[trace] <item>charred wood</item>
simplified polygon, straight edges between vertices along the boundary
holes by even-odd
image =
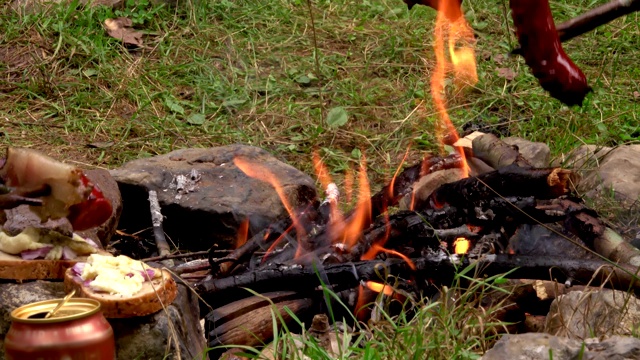
[[[440,252],[412,260],[416,270],[412,270],[408,263],[400,259],[388,259],[384,261],[365,261],[326,265],[320,270],[318,266],[308,266],[296,265],[262,269],[220,279],[209,279],[196,284],[196,290],[203,296],[223,296],[226,291],[241,288],[250,288],[256,291],[267,289],[271,291],[280,290],[309,290],[321,285],[321,278],[326,278],[332,285],[334,292],[358,286],[360,282],[369,280],[386,282],[388,275],[407,279],[417,277],[421,278],[423,284],[429,283],[449,285],[459,271],[473,264],[476,277],[503,275],[508,278],[550,280],[562,283],[566,282],[609,287],[620,290],[640,292],[640,282],[636,274],[639,268],[627,265],[614,266],[604,261],[594,260],[568,259],[564,257],[540,257],[505,255],[488,255],[476,261],[456,256],[448,256]]]
[[[475,206],[483,201],[493,199],[497,196],[508,197],[512,196],[533,197],[537,199],[552,199],[566,194],[570,192],[573,175],[571,171],[558,168],[537,169],[529,168],[522,168],[514,164],[476,177],[467,178],[440,186],[431,196],[428,204],[420,204],[432,207],[440,207],[446,204],[458,207],[466,208],[470,206]]]
[[[436,157],[426,158],[420,163],[406,168],[395,177],[390,184],[385,186],[371,198],[372,219],[383,213],[390,207],[397,206],[401,198],[410,194],[413,190],[414,184],[427,175],[441,170],[445,170],[455,168],[460,168],[464,165],[460,154],[452,154],[445,157]]]

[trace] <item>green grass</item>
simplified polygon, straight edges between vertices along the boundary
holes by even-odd
[[[0,113],[4,145],[37,147],[63,159],[112,168],[132,159],[167,152],[175,148],[219,145],[241,142],[266,148],[298,168],[311,173],[309,152],[318,148],[335,175],[356,164],[362,152],[367,158],[371,182],[379,186],[398,165],[407,147],[412,146],[410,159],[416,160],[425,151],[438,150],[433,133],[435,117],[428,87],[433,58],[431,33],[435,11],[419,6],[408,12],[401,0],[378,0],[367,2],[313,1],[313,25],[307,2],[278,0],[267,3],[248,1],[180,1],[177,6],[158,6],[130,0],[123,9],[45,5],[43,11],[21,14],[6,6],[1,10],[0,27],[5,30],[0,41]],[[511,21],[505,21],[504,2],[467,2],[465,15],[478,34],[478,85],[450,99],[451,117],[457,125],[476,119],[507,124],[512,134],[551,144],[555,155],[583,143],[614,145],[638,139],[638,102],[633,93],[640,90],[640,71],[635,64],[640,52],[639,15],[629,15],[565,45],[568,53],[583,68],[595,90],[582,108],[568,108],[546,95],[519,58],[499,58],[515,46],[515,37],[510,34]],[[108,17],[127,15],[147,34],[145,50],[127,51],[119,41],[108,37],[100,24]],[[551,4],[558,21],[574,16],[598,2],[566,1]],[[330,127],[325,116],[334,107],[344,107],[349,121],[341,127]],[[496,74],[499,67],[512,68],[518,75],[510,83]],[[422,100],[424,108],[413,111]]]

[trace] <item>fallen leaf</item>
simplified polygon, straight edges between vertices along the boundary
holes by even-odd
[[[107,31],[108,35],[121,41],[125,44],[138,46],[142,46],[142,32],[134,30],[131,26],[133,25],[132,20],[125,17],[118,17],[120,18],[113,19],[109,18],[104,21],[104,24]]]
[[[107,141],[105,142],[95,142],[86,144],[87,149],[88,148],[92,148],[101,149],[108,148],[114,145],[116,143],[112,141]]]
[[[187,123],[194,125],[203,125],[206,119],[205,115],[200,113],[193,113],[195,114],[191,114],[187,119]]]
[[[639,91],[635,91],[634,90],[633,95],[635,99],[639,99],[640,97],[640,93]]]
[[[516,76],[517,75],[516,72],[509,68],[499,68],[497,69],[498,73],[498,76],[504,78],[509,81],[513,80]]]
[[[328,112],[326,120],[328,126],[334,128],[339,127],[345,125],[348,121],[348,115],[346,111],[343,107],[334,107]]]
[[[504,55],[503,54],[499,54],[492,58],[498,64],[503,64],[506,59]]]

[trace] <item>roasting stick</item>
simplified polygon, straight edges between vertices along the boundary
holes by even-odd
[[[600,26],[608,23],[618,18],[640,10],[640,0],[613,0],[608,3],[588,11],[581,15],[560,24],[556,28],[561,42],[565,42],[590,31],[595,29]],[[511,52],[513,54],[521,54],[521,48],[518,47]]]
[[[158,199],[157,192],[154,190],[150,190],[148,191],[153,230],[154,236],[158,251],[159,256],[165,256],[169,255],[171,251],[164,232],[162,224],[163,222],[163,217]],[[164,260],[161,262],[165,265],[170,267],[174,265],[172,260]]]

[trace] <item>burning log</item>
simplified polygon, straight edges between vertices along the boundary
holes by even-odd
[[[273,242],[284,237],[286,234],[295,235],[295,230],[293,226],[293,220],[288,217],[277,222],[262,230],[253,236],[241,246],[236,249],[230,254],[222,258],[214,258],[216,249],[211,248],[208,257],[213,273],[223,276],[232,271],[235,265],[244,261],[257,251],[261,249],[265,250],[271,246]],[[318,211],[316,206],[309,205],[297,210],[298,215],[297,219],[308,234],[312,226],[326,223],[326,219],[321,217],[322,213]]]
[[[398,205],[400,199],[410,194],[418,182],[426,176],[444,170],[459,168],[464,166],[462,158],[459,154],[452,154],[446,157],[433,157],[425,159],[420,163],[406,168],[399,174],[395,177],[391,183],[383,187],[383,189],[371,197],[372,219],[383,213],[390,207]]]
[[[466,178],[453,183],[444,184],[435,191],[430,198],[430,206],[438,207],[447,204],[458,207],[468,207],[484,200],[492,199],[498,195],[507,197],[512,196],[532,196],[538,199],[552,199],[569,193],[574,175],[571,171],[558,168],[539,169],[523,168],[513,164],[492,172],[475,177]]]
[[[493,134],[484,134],[473,139],[472,143],[473,153],[474,156],[480,159],[490,166],[496,169],[502,168],[514,164],[521,167],[531,167],[531,165],[520,153],[517,148],[507,144]]]
[[[254,270],[238,275],[225,278],[204,280],[196,285],[196,290],[201,294],[208,297],[214,296],[219,297],[231,290],[246,287],[259,291],[259,289],[310,291],[322,284],[320,272],[328,279],[333,291],[337,291],[358,286],[361,281],[387,282],[386,275],[408,279],[420,276],[423,282],[448,285],[461,270],[473,265],[476,277],[503,275],[507,278],[547,280],[603,286],[621,290],[630,290],[640,294],[640,280],[637,275],[638,268],[627,265],[613,265],[600,260],[568,259],[564,257],[542,257],[503,255],[487,255],[476,261],[454,255],[449,256],[441,252],[412,259],[415,270],[403,259],[388,259],[384,261],[365,261],[326,265],[321,268],[316,265],[310,266],[294,265]]]

